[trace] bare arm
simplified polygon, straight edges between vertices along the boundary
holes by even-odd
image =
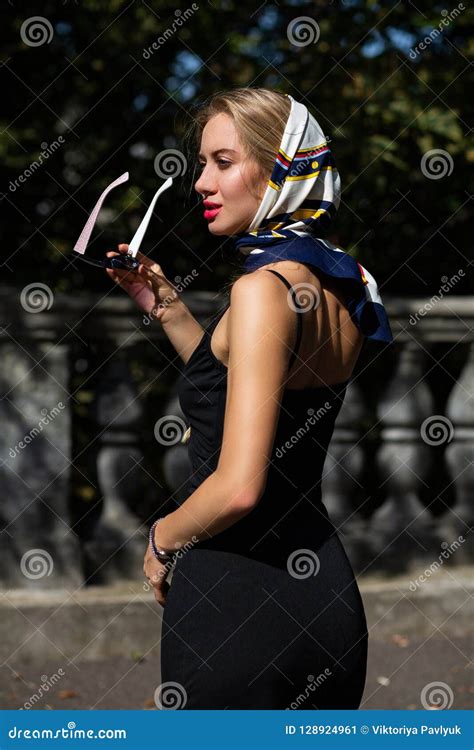
[[[108,276],[125,291],[137,305],[151,320],[160,322],[164,331],[181,359],[186,363],[203,334],[204,330],[181,299],[173,283],[166,278],[160,266],[139,251],[137,257],[141,264],[137,271],[127,271],[116,269],[107,269]],[[124,243],[118,245],[119,252],[110,251],[106,253],[109,258],[128,252],[128,245]]]
[[[177,510],[167,515],[156,527],[155,539],[158,546],[173,551],[180,548],[187,542],[211,537],[232,525],[255,508],[264,491],[279,416],[281,399],[286,382],[288,362],[295,335],[295,315],[286,302],[286,296],[270,275],[256,274],[238,279],[232,288],[229,318],[229,363],[227,396],[224,425],[223,441],[216,470],[201,484]]]
[[[176,351],[184,363],[186,363],[201,339],[204,333],[204,329],[202,327],[182,300],[178,298],[169,307],[164,313],[161,319],[162,328]]]

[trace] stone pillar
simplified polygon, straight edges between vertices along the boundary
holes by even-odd
[[[344,534],[344,545],[351,562],[356,569],[361,567],[365,558],[365,551],[367,546],[365,524],[355,506],[355,500],[362,486],[362,477],[364,462],[364,449],[361,442],[363,432],[362,427],[367,413],[359,384],[355,381],[348,386],[343,404],[336,420],[334,432],[329,446],[323,472],[322,495],[332,521]]]
[[[147,545],[147,529],[132,509],[146,490],[146,485],[153,479],[142,469],[143,454],[140,444],[140,421],[143,414],[143,402],[138,393],[131,374],[126,349],[116,347],[112,349],[109,342],[101,351],[104,362],[96,379],[96,389],[93,410],[96,426],[96,462],[98,487],[102,497],[102,513],[91,538],[84,542],[86,577],[95,584],[139,579],[142,575],[143,560]]]
[[[0,469],[2,496],[0,513],[2,526],[0,537],[1,555],[0,578],[4,586],[32,588],[76,587],[81,581],[79,541],[69,524],[69,488],[71,464],[71,430],[70,397],[68,390],[68,345],[27,339],[18,344],[6,328],[0,341],[1,379],[0,419],[2,426],[0,434]]]
[[[377,415],[382,427],[381,436],[383,443],[376,458],[382,482],[386,487],[386,499],[382,506],[376,510],[371,520],[370,530],[374,556],[378,556],[377,567],[381,566],[388,570],[392,567],[405,567],[403,561],[424,561],[432,559],[434,545],[431,536],[433,523],[431,515],[420,500],[420,490],[429,480],[431,461],[430,447],[422,440],[420,432],[426,419],[433,415],[433,398],[423,378],[423,351],[415,342],[409,341],[403,345],[396,369],[378,406]]]
[[[466,541],[456,554],[456,562],[473,562],[473,546],[469,535],[474,523],[474,342],[470,343],[467,360],[458,380],[455,384],[448,400],[446,410],[446,419],[441,428],[440,438],[446,443],[446,461],[455,489],[455,502],[453,507],[445,512],[439,520],[438,533],[442,541],[449,544],[461,534]]]

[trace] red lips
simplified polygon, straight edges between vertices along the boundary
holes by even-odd
[[[202,202],[206,209],[204,212],[204,218],[209,221],[213,220],[217,215],[222,207],[222,205],[211,201],[205,200]]]

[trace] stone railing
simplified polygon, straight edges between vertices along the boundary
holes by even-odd
[[[101,299],[82,293],[76,296],[52,295],[46,286],[34,295],[32,290],[0,289],[1,328],[1,401],[0,474],[2,479],[0,584],[7,588],[80,586],[83,582],[108,583],[118,578],[140,579],[149,518],[184,496],[190,470],[186,446],[180,442],[184,421],[174,389],[181,365],[159,325],[144,318],[127,298],[112,293]],[[390,350],[370,344],[359,362],[336,425],[324,470],[323,498],[356,570],[389,574],[417,564],[464,564],[473,559],[468,530],[472,526],[474,477],[474,410],[472,392],[474,377],[474,297],[451,297],[436,301],[384,297],[396,343]],[[200,321],[205,323],[220,303],[213,294],[187,292],[182,296]],[[149,400],[151,392],[156,410],[150,423]],[[80,485],[85,496],[78,504],[75,488]],[[93,499],[87,507],[87,491]],[[145,434],[143,423],[152,425]]]

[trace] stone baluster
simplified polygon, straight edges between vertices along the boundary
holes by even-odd
[[[81,581],[79,540],[71,529],[68,504],[71,463],[71,430],[70,397],[68,391],[68,345],[30,340],[19,346],[5,331],[1,344],[1,383],[0,416],[2,427],[0,441],[0,470],[2,489],[1,516],[2,530],[0,536],[2,555],[0,574],[2,581],[7,587],[36,588],[75,588]],[[53,311],[37,314],[43,318],[54,315]]]
[[[449,544],[461,535],[466,542],[461,541],[462,546],[456,554],[456,562],[470,562],[473,558],[473,548],[469,535],[474,523],[474,342],[471,342],[466,362],[458,380],[455,384],[448,399],[446,411],[447,422],[443,425],[441,435],[447,444],[446,453],[446,461],[455,489],[455,505],[442,515],[438,523],[438,532],[444,542]]]
[[[118,579],[132,580],[140,578],[147,544],[147,528],[133,511],[145,491],[151,479],[141,466],[143,454],[139,441],[139,427],[143,412],[143,401],[140,397],[130,372],[127,351],[122,348],[116,352],[104,346],[101,350],[105,364],[101,366],[96,382],[96,391],[93,411],[97,428],[97,474],[98,486],[103,499],[103,511],[92,536],[83,544],[86,563],[86,577],[90,583],[114,582]]]
[[[355,379],[348,386],[343,404],[336,420],[334,432],[328,450],[323,472],[322,493],[324,503],[335,526],[342,529],[347,535],[344,540],[346,550],[353,565],[358,569],[364,561],[365,536],[365,524],[355,507],[354,500],[362,486],[362,477],[364,462],[364,450],[361,440],[363,431],[362,426],[367,414],[361,390]]]
[[[176,440],[165,452],[163,465],[164,475],[167,486],[172,494],[173,494],[178,505],[182,504],[189,494],[187,487],[188,481],[191,474],[191,464],[188,455],[188,449],[186,442],[182,442],[188,423],[181,409],[178,397],[174,396],[168,403],[164,413],[167,415],[173,415],[177,421]]]
[[[420,500],[420,492],[429,480],[431,461],[431,449],[421,436],[425,421],[433,415],[433,398],[423,378],[422,360],[423,352],[417,343],[409,341],[403,345],[396,369],[378,405],[377,415],[381,425],[381,446],[376,459],[381,479],[381,486],[385,489],[386,499],[373,515],[371,521],[371,540],[374,555],[378,557],[377,566],[388,570],[394,565],[399,566],[404,560],[423,561],[432,559],[434,544],[431,534],[432,526],[432,517]]]

